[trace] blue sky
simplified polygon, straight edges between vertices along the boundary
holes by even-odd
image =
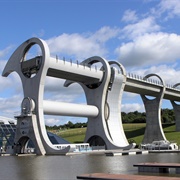
[[[0,70],[1,74],[6,63],[13,52],[21,43],[30,38],[34,37],[38,37],[44,40],[48,43],[52,56],[57,56],[61,59],[63,58],[81,61],[89,57],[97,55],[103,57],[108,60],[115,60],[120,62],[127,70],[125,71],[144,76],[150,73],[155,73],[161,76],[167,84],[174,84],[179,83],[180,71],[180,28],[179,24],[180,18],[180,5],[179,0],[90,0],[10,0],[0,0]],[[14,72],[9,78],[0,77],[0,102],[0,115],[12,118],[17,111],[20,111],[20,106],[22,99],[22,90],[19,78]],[[46,90],[45,97],[47,99],[70,102],[86,103],[82,89],[77,85],[73,85],[71,88],[57,87],[57,83],[62,84],[62,80],[47,78],[45,90]],[[144,107],[139,95],[128,93],[123,93],[122,111],[128,112],[137,110],[144,111]],[[46,116],[46,123],[49,125],[58,124],[64,124],[70,119],[74,123],[78,121],[86,121],[85,119],[75,118]],[[162,108],[172,108],[171,104],[167,101],[163,100]]]

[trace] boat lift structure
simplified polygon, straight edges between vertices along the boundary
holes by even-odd
[[[30,139],[33,143],[35,148],[35,153],[40,155],[61,154],[68,152],[70,148],[69,146],[61,150],[52,145],[47,135],[45,126],[44,115],[53,115],[83,117],[88,117],[88,125],[84,142],[94,146],[104,146],[108,149],[130,149],[134,147],[134,144],[129,144],[123,130],[121,118],[121,97],[124,89],[126,78],[125,74],[126,74],[125,70],[122,65],[116,62],[112,61],[109,62],[102,58],[97,56],[88,58],[79,64],[68,62],[51,57],[49,49],[45,41],[38,38],[31,38],[20,45],[11,56],[5,67],[2,75],[6,77],[13,71],[17,72],[20,77],[22,84],[24,96],[21,105],[21,114],[15,118],[17,118],[17,126],[14,144],[15,144],[14,153],[20,153]],[[87,103],[86,105],[69,103],[54,101],[48,101],[44,99],[44,88],[45,80],[47,76],[55,78],[66,79],[64,86],[68,88],[72,83],[76,83],[80,84],[84,91]],[[28,52],[34,45],[38,45],[40,47],[42,54],[30,59],[25,59]],[[101,65],[100,69],[93,68],[91,67],[97,63]]]

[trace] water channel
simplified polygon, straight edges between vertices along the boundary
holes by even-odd
[[[138,174],[138,169],[135,167],[133,167],[133,164],[141,162],[157,162],[180,163],[180,153],[154,153],[150,154],[128,155],[120,156],[116,156],[94,155],[96,154],[91,155],[87,155],[83,154],[79,155],[57,156],[0,156],[0,179],[3,180],[75,180],[78,175],[89,173],[103,172],[105,173],[128,174]],[[176,174],[172,171],[164,176],[176,176],[180,177],[180,175]]]

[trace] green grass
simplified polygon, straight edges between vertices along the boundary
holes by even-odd
[[[145,128],[146,124],[142,123],[144,124],[123,124],[124,129],[125,133],[125,134],[127,138],[130,143],[133,142],[135,142],[137,144],[141,144],[141,142],[142,142],[145,130]]]
[[[133,141],[137,143],[135,144],[141,144],[141,143],[143,139],[146,125],[145,123],[143,124],[123,124],[123,125],[125,132],[126,136],[128,140],[133,142]],[[163,124],[163,130],[168,141],[169,140],[171,142],[176,142],[179,146],[180,144],[180,132],[176,132],[175,127],[175,125],[173,124]]]
[[[123,129],[124,127],[125,134],[129,142],[134,142],[137,144],[141,144],[144,135],[146,124],[144,123],[134,124],[134,123],[132,124],[123,124]],[[82,143],[85,137],[86,128],[78,128],[76,129],[60,130],[61,131],[52,132],[72,143]],[[164,132],[167,139],[168,140],[172,142],[176,142],[179,146],[180,144],[180,132],[176,132],[175,129],[175,125],[173,124],[164,124],[163,127]]]
[[[172,142],[176,142],[179,146],[180,144],[180,137],[179,139],[180,135],[180,132],[176,132],[175,129],[175,125],[173,125],[168,127],[167,127],[163,129],[167,139]]]
[[[69,129],[61,131],[56,132],[57,135],[72,143],[82,143],[84,141],[86,130],[86,128],[78,128],[74,129]]]

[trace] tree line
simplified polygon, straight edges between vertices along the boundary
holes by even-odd
[[[121,113],[122,119],[122,123],[146,123],[146,114],[145,112],[141,112],[135,111],[133,112],[129,112],[127,113],[123,112]],[[67,129],[78,128],[87,127],[87,121],[86,123],[82,123],[80,122],[74,123],[70,121],[69,122],[63,125],[58,125],[60,126],[55,125],[53,126],[47,126],[46,124],[46,128],[49,130],[56,130]],[[162,123],[174,123],[175,121],[175,119],[174,110],[170,109],[162,109],[161,112],[161,119]]]

